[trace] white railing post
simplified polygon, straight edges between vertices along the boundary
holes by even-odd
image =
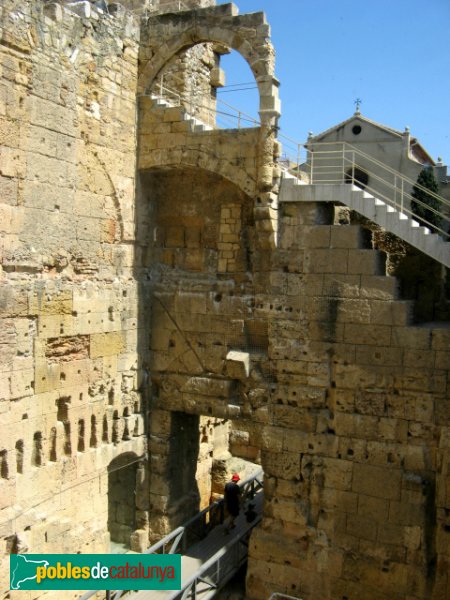
[[[404,193],[404,181],[402,177],[401,184],[401,199],[400,212],[403,212]]]
[[[353,150],[352,155],[352,183],[354,186],[355,182],[355,153]],[[344,176],[345,178],[345,175]]]
[[[397,210],[397,176],[395,173],[394,178],[394,205]]]

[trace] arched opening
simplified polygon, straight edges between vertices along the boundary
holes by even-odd
[[[212,44],[220,54],[222,49],[232,48],[239,52],[249,65],[260,90],[259,112],[263,121],[271,125],[276,125],[276,120],[279,115],[278,94],[278,83],[274,76],[274,52],[270,40],[270,32],[263,13],[254,13],[250,15],[234,15],[231,4],[214,8],[219,11],[218,20],[215,27],[211,27],[210,20],[198,19],[196,13],[186,14],[186,18],[171,22],[172,27],[168,28],[163,16],[160,22],[156,21],[153,27],[144,32],[142,43],[150,59],[145,62],[139,76],[138,88],[145,94],[153,84],[167,62],[167,58],[180,54],[183,50],[196,44]]]
[[[95,449],[98,445],[97,434],[97,423],[96,416],[92,414],[91,419],[91,426],[90,447]]]
[[[50,448],[49,459],[52,463],[57,461],[57,431],[56,427],[52,427],[51,429],[50,436]]]
[[[17,473],[22,474],[23,474],[24,456],[24,444],[23,440],[18,440],[15,445],[16,455],[16,469]]]
[[[8,463],[7,452],[6,450],[2,450],[1,452],[0,450],[0,475],[2,479],[8,479],[9,477],[9,472]]]
[[[85,450],[85,423],[84,419],[79,419],[78,424],[78,438],[77,451],[80,452],[84,452]]]
[[[133,452],[127,452],[119,456],[112,460],[108,467],[108,530],[110,535],[111,545],[111,551],[118,552],[125,551],[131,547],[130,537],[136,528],[136,475],[138,464],[138,457]]]
[[[33,439],[32,463],[32,465],[38,467],[42,466],[43,462],[43,440],[41,432],[35,432]]]
[[[109,443],[108,423],[108,422],[106,414],[103,416],[102,433],[102,442],[105,443]]]
[[[214,44],[208,43],[201,43],[182,50],[170,59],[159,73],[152,86],[151,93],[160,97],[169,105],[176,106],[182,105],[191,116],[199,118],[203,122],[213,124],[216,98],[216,89],[220,85],[219,66],[220,55],[216,50]]]
[[[236,50],[232,50],[221,58],[221,67],[224,73],[224,85],[217,90],[217,123],[219,127],[236,127],[236,119],[239,127],[254,127],[259,121],[259,90],[253,74],[246,60]]]
[[[364,171],[358,167],[354,167],[347,170],[345,176],[345,184],[353,184],[362,189],[365,189],[368,184],[369,180],[369,175]]]
[[[183,106],[189,115],[208,127],[217,127],[223,129],[253,127],[259,126],[258,111],[260,107],[258,85],[246,60],[237,52],[217,43],[206,42],[197,44],[182,50],[170,59],[161,70],[151,85],[150,94],[158,98],[167,106]]]

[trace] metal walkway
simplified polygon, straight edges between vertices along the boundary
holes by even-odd
[[[224,500],[217,501],[199,513],[186,523],[179,527],[148,549],[145,553],[181,554],[181,590],[167,591],[144,590],[135,592],[117,591],[106,592],[105,600],[118,600],[122,597],[126,600],[184,600],[188,598],[208,600],[236,574],[242,564],[247,560],[248,542],[252,529],[261,521],[263,502],[263,472],[260,468],[256,473],[240,483],[241,491],[241,512],[236,521],[236,527],[227,534],[224,524]],[[79,600],[87,600],[102,592],[92,591],[83,595]]]

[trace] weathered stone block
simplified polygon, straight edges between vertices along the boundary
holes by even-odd
[[[348,343],[358,343],[363,345],[382,346],[389,346],[391,343],[391,327],[380,325],[373,325],[353,324],[349,323],[345,325],[344,341]]]
[[[124,347],[124,333],[117,331],[115,332],[90,335],[90,354],[91,358],[95,358],[103,356],[110,356],[121,353]]]
[[[331,231],[330,246],[333,248],[359,248],[365,236],[364,230],[359,226],[332,226]]]
[[[245,380],[249,376],[250,370],[250,357],[249,353],[245,352],[237,351],[229,351],[226,356],[226,367],[227,375],[233,379]]]
[[[383,498],[391,500],[399,500],[401,489],[401,470],[392,468],[383,468],[369,465],[355,464],[353,472],[352,491],[361,494],[378,498]]]

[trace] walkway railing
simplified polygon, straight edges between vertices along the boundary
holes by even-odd
[[[212,596],[217,587],[222,586],[236,572],[247,556],[247,548],[241,536],[224,537],[224,546],[203,564],[196,573],[183,584],[182,589],[167,593],[167,598],[187,598],[190,594],[194,598],[199,590],[211,589]],[[213,503],[193,517],[183,525],[177,528],[146,550],[143,554],[185,554],[190,547],[204,539],[212,529],[224,522],[224,500],[221,499]],[[240,483],[242,507],[247,501],[252,501],[256,495],[263,487],[263,471],[260,469]],[[103,597],[107,600],[118,600],[129,592],[125,590],[107,591]],[[86,600],[102,593],[97,590],[93,590],[82,595],[78,600]],[[261,514],[255,514],[251,528],[258,524],[262,518]],[[249,528],[245,534],[248,539]],[[201,596],[205,600],[208,596]]]
[[[298,167],[298,175],[305,174],[310,184],[334,184],[351,183],[365,190],[397,211],[414,219],[429,228],[433,233],[437,233],[445,237],[450,227],[450,201],[433,192],[366,153],[346,142],[315,142],[306,146],[308,152],[307,161]],[[414,197],[411,192],[413,187],[425,193],[434,200],[440,208],[435,208]],[[417,206],[427,211],[428,218],[416,215],[412,208],[412,201]],[[435,224],[431,219],[440,224]]]
[[[289,172],[306,183],[334,184],[351,183],[368,191],[375,197],[390,206],[396,211],[419,222],[433,232],[447,238],[450,227],[450,201],[426,188],[366,153],[346,142],[316,142],[308,144],[301,144],[278,131],[278,137],[285,147],[296,152],[295,158],[284,157],[279,163],[285,173]],[[205,103],[205,96],[193,94],[176,92],[164,85],[162,76],[151,96],[167,101],[176,106],[185,106],[191,117],[213,128],[219,128],[218,120],[225,121],[227,126],[233,125],[238,128],[245,126],[259,127],[261,123],[252,117],[222,100],[217,99],[214,107]],[[435,208],[412,196],[413,186],[435,199],[439,208]],[[426,211],[428,218],[416,215],[412,208],[412,203]],[[367,181],[362,180],[367,176]]]
[[[197,572],[183,585],[181,590],[177,590],[173,592],[168,596],[167,600],[183,600],[187,598],[195,599],[201,593],[202,600],[207,600],[215,595],[218,589],[227,583],[239,569],[242,564],[247,560],[248,550],[247,546],[240,537],[235,537],[223,547],[207,561],[203,564]],[[261,521],[260,515],[253,521],[253,527]],[[247,531],[247,539],[249,534]]]
[[[214,527],[223,522],[224,518],[224,500],[221,499],[213,503],[193,517],[187,523],[177,528],[162,539],[149,548],[145,553],[161,553],[166,554],[183,553],[192,545],[205,537]],[[256,473],[241,482],[239,486],[241,489],[241,501],[242,505],[248,500],[252,500],[258,491],[262,489],[263,485],[263,472],[260,468]]]

